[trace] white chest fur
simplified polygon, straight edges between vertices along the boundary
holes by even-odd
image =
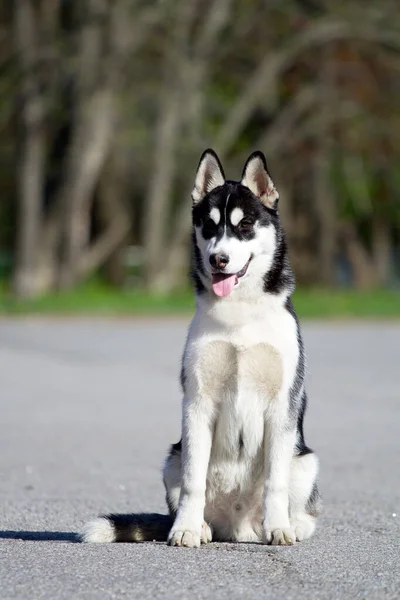
[[[200,304],[190,328],[184,359],[187,395],[200,403],[206,398],[208,406],[212,406],[215,423],[210,468],[216,479],[218,470],[228,476],[229,481],[219,483],[227,491],[245,485],[246,473],[254,481],[251,471],[263,444],[265,418],[269,411],[278,406],[287,411],[288,393],[294,378],[299,354],[296,322],[278,298],[266,298],[254,303],[222,300],[209,304]],[[235,465],[230,469],[219,469],[218,465],[227,464]]]
[[[295,373],[299,355],[296,323],[292,315],[285,309],[281,298],[268,295],[254,302],[226,299],[218,300],[214,302],[200,301],[189,331],[188,339],[184,359],[190,368],[198,369],[197,359],[207,354],[206,347],[215,342],[233,345],[237,352],[241,353],[256,347],[267,346],[275,350],[279,356],[282,363],[281,387],[286,388],[292,384]],[[257,360],[257,352],[253,352],[253,361]],[[212,359],[218,362],[218,351]],[[258,370],[254,368],[254,377]],[[214,371],[213,365],[208,365]],[[262,369],[261,362],[258,367]],[[232,360],[231,355],[227,360]]]

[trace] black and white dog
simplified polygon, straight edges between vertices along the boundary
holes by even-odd
[[[226,181],[218,156],[208,149],[201,157],[193,191],[193,276],[196,289],[197,309],[190,327],[184,352],[181,378],[183,391],[182,441],[171,447],[163,472],[170,517],[146,519],[146,515],[109,515],[88,523],[83,536],[84,541],[140,541],[165,538],[171,546],[195,547],[212,540],[265,543],[286,545],[309,538],[314,531],[320,500],[317,484],[318,462],[316,455],[306,446],[303,433],[303,421],[307,400],[304,384],[305,362],[302,338],[290,297],[294,289],[294,279],[288,258],[285,239],[277,209],[278,193],[268,172],[264,155],[259,152],[252,153],[245,166],[241,182]]]

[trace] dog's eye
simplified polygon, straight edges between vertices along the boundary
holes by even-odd
[[[253,226],[253,222],[249,220],[245,219],[243,219],[238,225],[239,230],[242,231],[246,231],[250,230]]]

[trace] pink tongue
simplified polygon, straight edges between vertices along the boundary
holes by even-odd
[[[230,294],[237,280],[237,274],[228,275],[218,274],[214,274],[212,277],[212,287],[215,294],[220,297],[227,296]]]

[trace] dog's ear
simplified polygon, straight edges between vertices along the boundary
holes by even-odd
[[[197,203],[204,198],[204,196],[217,187],[223,185],[225,182],[225,176],[220,162],[215,152],[211,149],[208,149],[202,154],[196,174],[194,187],[192,193],[193,204]]]
[[[274,210],[277,208],[279,197],[279,195],[267,170],[267,166],[265,157],[263,153],[259,151],[256,151],[248,158],[243,171],[241,183],[250,189],[257,198],[267,207]]]

